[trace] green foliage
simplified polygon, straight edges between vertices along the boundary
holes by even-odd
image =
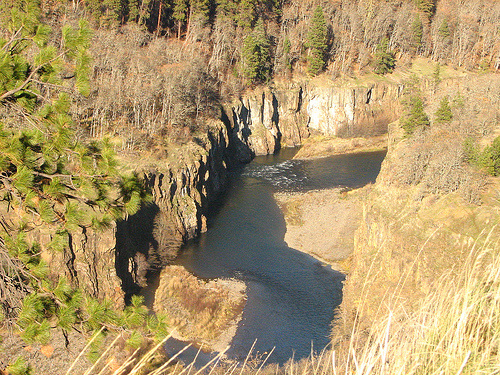
[[[394,70],[395,66],[395,62],[396,60],[392,51],[389,51],[389,39],[385,36],[377,47],[377,50],[375,54],[374,66],[374,70],[376,74],[385,74],[390,73]]]
[[[75,84],[83,93],[88,93],[88,78],[90,58],[87,52],[91,35],[90,30],[85,22],[80,22],[78,30],[66,25],[63,29],[62,36],[62,45],[47,45],[51,32],[49,27],[39,22],[37,12],[24,14],[29,21],[29,26],[26,20],[17,20],[22,11],[15,12],[7,19],[19,29],[14,29],[4,40],[0,39],[0,43],[3,47],[0,52],[0,103],[15,101],[31,112],[42,95],[40,88],[47,84],[58,85],[62,83],[60,75],[66,65],[76,63]],[[32,12],[31,8],[27,11]]]
[[[186,0],[174,0],[173,3],[173,11],[172,16],[177,23],[178,27],[178,37],[180,37],[180,34],[181,24],[186,21],[187,17],[187,13],[188,5]]]
[[[146,317],[148,313],[148,309],[143,305],[144,301],[144,297],[133,295],[131,301],[131,305],[127,306],[124,311],[122,321],[124,326],[132,328],[137,328],[144,325]]]
[[[328,40],[328,31],[326,22],[322,7],[318,6],[315,10],[309,27],[309,31],[307,37],[307,42],[306,46],[309,48],[308,63],[309,61],[308,69],[308,73],[313,76],[319,74],[324,68],[327,60]]]
[[[128,339],[126,340],[126,344],[132,348],[135,349],[139,348],[142,345],[143,341],[143,337],[141,333],[137,331],[133,330],[135,331],[132,331]]]
[[[255,20],[256,16],[256,6],[257,0],[239,0],[239,3],[237,7],[238,13],[237,21],[239,26],[243,28],[247,29],[251,28]]]
[[[440,37],[444,39],[449,37],[450,35],[450,31],[448,23],[446,18],[444,18],[438,30],[438,33]]]
[[[271,67],[270,44],[265,31],[264,25],[262,20],[259,20],[256,25],[253,31],[245,37],[242,54],[242,70],[246,78],[253,82],[264,82],[268,80],[271,72]]]
[[[400,121],[402,127],[405,131],[406,135],[412,135],[416,129],[425,127],[430,125],[429,119],[424,110],[423,101],[420,95],[413,95],[408,98],[407,108],[406,112]]]
[[[31,367],[27,364],[23,357],[18,357],[16,360],[5,369],[6,373],[12,375],[32,375],[33,371]]]
[[[437,63],[434,70],[433,75],[433,82],[436,89],[437,87],[441,81],[441,67],[440,63]]]
[[[432,17],[436,9],[436,0],[415,0],[416,5],[418,9],[424,13],[428,18]]]
[[[115,325],[119,322],[119,317],[112,307],[111,302],[107,300],[101,301],[91,297],[86,297],[84,303],[85,317],[84,322],[88,330],[96,330],[100,329],[103,324]]]
[[[208,24],[210,13],[210,1],[208,0],[191,0],[190,5],[192,9],[192,16],[193,20],[190,21],[193,22],[199,22],[203,27],[207,22]]]
[[[455,96],[452,101],[452,106],[455,108],[463,108],[465,105],[464,99],[460,92],[458,92]]]
[[[146,316],[146,326],[148,331],[153,333],[158,341],[162,340],[169,334],[168,317],[165,315],[156,313],[158,314]]]
[[[49,298],[43,297],[33,292],[24,298],[21,309],[18,316],[17,323],[21,330],[21,338],[27,343],[31,343],[38,342],[44,344],[50,340],[50,325],[45,316],[54,311],[55,307],[54,302]]]
[[[477,145],[474,140],[470,138],[465,141],[464,147],[464,151],[466,159],[470,164],[484,170],[488,174],[492,176],[500,176],[500,137],[496,137],[491,145],[486,147],[482,151]]]
[[[102,348],[105,341],[106,336],[105,333],[101,330],[97,330],[93,332],[92,336],[92,340],[89,347],[89,352],[88,350],[87,356],[91,362],[95,363],[101,356],[103,350]]]
[[[411,77],[409,81],[407,82],[403,95],[402,103],[404,107],[404,111],[400,119],[400,124],[405,132],[406,136],[410,136],[418,129],[424,128],[430,125],[429,119],[424,110],[424,105],[421,92],[420,92],[418,79],[415,77]]]
[[[441,101],[438,109],[435,113],[435,122],[438,123],[447,123],[451,121],[453,117],[453,116],[449,102],[449,100],[447,96],[445,96]]]
[[[421,47],[422,45],[423,31],[423,25],[418,14],[417,14],[413,21],[411,25],[412,43],[412,47],[414,51],[418,53],[418,51]]]
[[[217,12],[218,16],[231,19],[234,23],[240,27],[245,29],[249,29],[253,26],[257,16],[256,12],[257,0],[216,0],[217,8]]]

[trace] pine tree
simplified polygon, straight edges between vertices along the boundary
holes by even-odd
[[[180,39],[180,38],[182,23],[186,21],[187,19],[187,13],[188,5],[186,0],[174,0],[173,9],[173,13],[172,15],[174,19],[177,23],[177,38]]]
[[[424,13],[428,18],[431,18],[434,14],[436,7],[436,0],[415,0],[416,5],[418,9]]]
[[[203,26],[209,21],[210,9],[210,0],[191,0],[190,6],[191,10],[190,22],[194,21],[199,23]]]
[[[441,38],[445,39],[449,37],[450,36],[450,32],[448,23],[446,18],[444,18],[438,30],[438,33]]]
[[[262,82],[267,81],[269,77],[271,69],[270,43],[266,34],[263,21],[259,19],[253,31],[245,37],[242,54],[243,64],[243,73],[250,81],[255,82],[261,81]]]
[[[406,107],[406,111],[401,120],[401,126],[405,131],[406,135],[412,135],[415,131],[417,129],[426,127],[430,125],[429,119],[424,110],[423,100],[420,95],[416,94],[411,95],[407,102]]]
[[[250,29],[255,21],[256,13],[256,0],[240,0],[237,6],[237,11],[238,17],[237,21],[239,26],[245,29]]]
[[[20,356],[4,370],[6,374],[15,375],[31,375],[33,374],[33,370],[26,362],[23,357]]]
[[[40,256],[42,245],[28,239],[26,233],[36,228],[53,240],[43,244],[48,250],[61,251],[68,248],[71,234],[76,231],[81,232],[88,228],[103,228],[109,223],[135,213],[148,196],[141,181],[136,175],[123,176],[119,173],[111,145],[105,141],[84,144],[76,140],[72,130],[72,119],[70,115],[71,97],[57,88],[62,84],[61,74],[71,72],[75,77],[73,83],[83,93],[88,93],[90,87],[88,83],[89,57],[87,53],[91,35],[86,23],[81,21],[78,28],[64,26],[57,44],[49,44],[50,28],[40,22],[36,8],[24,7],[3,19],[8,24],[6,38],[0,42],[0,105],[9,108],[20,108],[26,121],[8,130],[0,129],[0,205],[10,224],[0,226],[0,256],[9,260],[18,276],[14,279],[15,287],[27,294],[20,307],[17,323],[25,342],[46,342],[50,337],[50,328],[52,323],[67,331],[77,321],[82,319],[83,298],[79,292],[71,288],[62,278],[54,286],[48,279],[48,265]],[[4,108],[3,113],[10,113]]]
[[[395,60],[393,51],[389,51],[389,41],[387,37],[384,37],[380,43],[377,47],[377,51],[375,55],[374,68],[376,74],[384,74],[391,73],[395,66]]]
[[[423,31],[423,27],[422,23],[418,14],[417,14],[413,21],[411,26],[412,40],[412,48],[416,54],[418,52],[422,45]]]
[[[447,123],[451,121],[453,117],[453,116],[449,102],[449,100],[447,96],[445,96],[441,101],[438,109],[435,113],[435,122],[438,123]]]
[[[327,32],[328,32],[327,26],[322,7],[318,6],[315,10],[311,21],[307,38],[307,46],[309,49],[308,63],[309,61],[308,70],[309,74],[314,76],[320,73],[324,69],[326,62],[326,56],[328,48]]]

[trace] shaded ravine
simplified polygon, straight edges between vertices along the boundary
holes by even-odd
[[[244,281],[247,285],[248,300],[240,323],[228,354],[230,358],[240,359],[245,357],[256,339],[254,352],[264,353],[276,347],[268,362],[283,363],[292,357],[299,359],[311,354],[311,345],[316,349],[321,349],[328,344],[331,324],[335,309],[341,303],[343,274],[335,271],[308,255],[288,247],[284,241],[286,228],[284,218],[273,197],[275,191],[302,191],[343,186],[349,188],[358,187],[374,181],[379,171],[385,152],[342,155],[316,160],[287,160],[293,156],[294,151],[286,150],[277,155],[258,157],[251,163],[233,173],[231,186],[219,204],[218,209],[209,220],[209,230],[197,240],[187,244],[176,261],[201,278],[235,277]]]

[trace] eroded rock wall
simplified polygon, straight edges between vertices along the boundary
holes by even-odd
[[[176,256],[182,244],[206,230],[206,216],[209,203],[225,188],[227,181],[227,149],[229,142],[225,126],[220,122],[210,129],[202,143],[192,145],[173,157],[177,159],[175,164],[151,167],[143,172],[153,195],[153,203],[144,207],[136,214],[118,224],[116,236],[116,263],[117,273],[123,283],[123,289],[130,293],[136,292],[146,285],[146,274],[149,270],[163,267]]]
[[[388,83],[373,83],[368,85],[355,87],[349,86],[336,86],[309,82],[299,83],[292,82],[271,87],[259,88],[248,93],[230,105],[226,106],[224,119],[236,144],[237,154],[244,160],[249,160],[252,156],[272,153],[283,146],[290,147],[300,145],[312,132],[327,136],[350,137],[358,137],[379,135],[387,132],[387,125],[399,117],[401,110],[399,99],[402,92],[402,86]]]

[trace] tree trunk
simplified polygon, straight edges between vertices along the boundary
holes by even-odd
[[[159,35],[161,23],[162,10],[163,2],[164,1],[160,0],[159,6],[158,17],[157,27],[156,31]]]
[[[187,41],[189,37],[191,24],[192,12],[192,6],[190,6],[189,11],[187,22],[186,37],[185,41],[186,40]]]

